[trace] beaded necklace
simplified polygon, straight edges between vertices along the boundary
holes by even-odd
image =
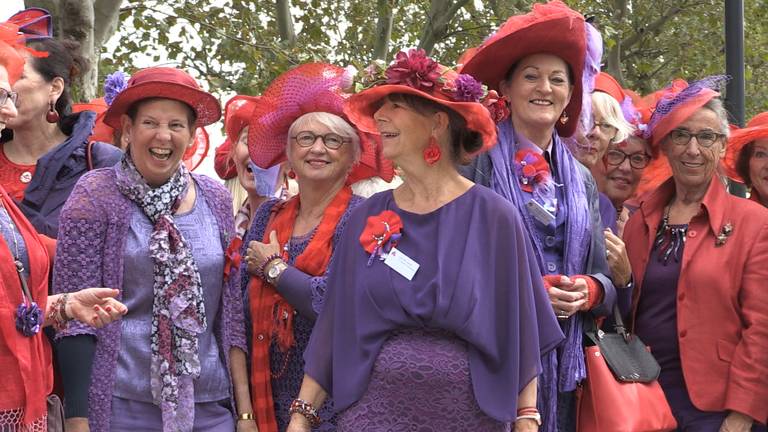
[[[658,250],[658,261],[666,266],[670,257],[674,258],[675,262],[680,262],[682,249],[685,242],[688,228],[688,224],[680,225],[669,225],[669,218],[670,206],[665,207],[665,212],[656,234],[653,246],[654,249]]]
[[[2,211],[8,215],[8,221],[3,218],[4,223],[8,229],[12,236],[14,250],[12,251],[14,264],[18,275],[22,291],[22,301],[16,311],[15,325],[17,330],[25,336],[31,337],[39,333],[43,319],[43,314],[37,303],[33,299],[29,290],[26,280],[23,275],[24,271],[24,266],[20,257],[18,242],[15,225],[10,218],[10,214],[1,202]]]

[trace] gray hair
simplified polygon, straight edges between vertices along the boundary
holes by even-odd
[[[708,109],[716,114],[721,124],[721,129],[720,133],[724,134],[726,139],[730,136],[730,130],[729,126],[728,115],[723,103],[722,99],[718,97],[714,97],[701,107]]]
[[[306,129],[311,123],[317,123],[327,127],[330,131],[343,137],[351,140],[353,156],[353,166],[359,162],[361,155],[361,145],[357,130],[341,117],[337,115],[325,112],[311,112],[303,115],[296,119],[291,125],[288,132],[288,140],[286,150],[286,156],[290,153],[292,137],[297,133]]]
[[[616,143],[624,141],[634,132],[635,127],[625,119],[619,102],[607,93],[597,91],[592,94],[592,107],[594,113],[599,113],[605,123],[609,124],[617,130],[616,134],[612,141]]]

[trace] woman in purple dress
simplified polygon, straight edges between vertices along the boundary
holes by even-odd
[[[395,190],[374,195],[352,212],[329,272],[329,289],[305,356],[306,375],[297,399],[292,402],[290,432],[306,431],[319,420],[316,413],[328,394],[333,397],[340,431],[371,431],[404,430],[437,431],[456,430],[509,431],[513,421],[517,430],[537,430],[539,417],[536,407],[536,376],[541,372],[540,355],[560,342],[563,336],[549,307],[530,245],[523,232],[519,217],[510,205],[487,188],[475,185],[461,176],[455,166],[470,155],[487,149],[495,142],[495,126],[487,109],[479,103],[485,92],[480,84],[468,75],[458,75],[427,57],[422,49],[398,53],[395,63],[385,70],[369,68],[370,88],[351,97],[344,110],[360,129],[381,134],[384,155],[403,170],[404,183]]]
[[[350,185],[351,179],[378,174],[357,161],[374,155],[377,147],[368,134],[361,133],[350,124],[343,112],[343,102],[350,95],[342,90],[351,81],[347,69],[323,63],[310,63],[301,65],[283,74],[270,84],[257,103],[248,123],[248,145],[252,161],[263,168],[273,167],[285,160],[298,184],[299,194],[286,201],[270,198],[256,210],[251,227],[246,237],[248,271],[242,271],[242,287],[247,290],[251,356],[251,391],[255,417],[260,432],[284,431],[288,424],[290,403],[298,392],[304,373],[304,353],[316,318],[322,307],[326,290],[327,270],[351,210],[363,200],[353,194]],[[329,405],[321,414],[325,421],[321,430],[333,431],[335,422]]]
[[[157,66],[136,72],[105,114],[105,124],[121,130],[129,145],[122,162],[111,168],[94,170],[81,178],[62,211],[54,272],[54,292],[70,292],[93,286],[117,287],[129,312],[121,322],[97,330],[74,324],[60,334],[59,355],[65,388],[68,431],[234,431],[236,414],[251,412],[247,381],[242,299],[235,277],[224,283],[224,252],[233,234],[231,198],[218,181],[189,173],[181,161],[187,148],[193,144],[195,128],[216,122],[221,114],[219,103],[212,95],[201,90],[193,78],[181,70]],[[253,421],[237,423],[238,431],[257,429]]]

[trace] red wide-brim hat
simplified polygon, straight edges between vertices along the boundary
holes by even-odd
[[[228,180],[237,176],[236,168],[232,156],[232,152],[233,148],[230,139],[226,138],[222,144],[216,148],[214,156],[214,169],[219,177],[223,180]]]
[[[621,104],[623,103],[627,95],[624,90],[615,78],[607,73],[603,72],[600,72],[595,79],[594,91],[598,91],[606,93],[612,97]]]
[[[344,90],[351,85],[351,77],[346,69],[334,65],[322,63],[306,63],[298,66],[284,73],[274,80],[263,93],[259,102],[254,108],[249,122],[248,143],[250,159],[259,167],[269,168],[286,160],[285,151],[288,141],[288,131],[293,122],[304,114],[315,112],[325,112],[350,120],[344,113],[344,102],[350,95]],[[391,162],[381,157],[381,145],[379,136],[357,129],[361,147],[361,158],[350,174],[347,182],[378,176],[387,181],[391,181],[394,175],[394,169]]]
[[[133,104],[144,99],[153,98],[159,98],[175,100],[186,104],[192,108],[196,115],[196,126],[206,126],[219,120],[221,116],[221,108],[217,99],[212,95],[200,89],[198,83],[187,73],[179,69],[167,67],[151,67],[136,72],[130,79],[126,88],[118,94],[107,111],[104,120],[106,124],[114,128],[120,128],[121,115],[126,113]]]
[[[560,136],[569,137],[575,132],[582,107],[583,90],[582,77],[587,47],[584,17],[558,0],[543,4],[534,4],[531,13],[511,17],[493,34],[479,46],[466,51],[459,60],[460,66],[459,72],[471,75],[492,89],[499,90],[499,86],[513,65],[529,55],[546,53],[554,55],[564,60],[570,66],[574,88],[569,103],[565,109],[569,119],[565,124],[557,122],[556,127]]]
[[[188,147],[183,156],[183,161],[189,171],[193,171],[198,168],[207,155],[210,148],[210,140],[207,131],[202,127],[197,127],[195,133],[194,141],[192,145]]]
[[[768,139],[768,111],[757,114],[749,121],[746,127],[734,130],[730,134],[724,159],[724,163],[727,175],[732,178],[742,182],[744,181],[736,168],[737,162],[740,154],[746,145],[757,140],[764,139]]]
[[[374,134],[379,134],[373,115],[381,105],[381,101],[390,94],[409,94],[427,99],[452,109],[464,118],[467,124],[467,128],[480,134],[482,138],[483,145],[479,152],[486,151],[496,143],[496,126],[491,118],[487,108],[477,102],[458,102],[450,100],[439,91],[429,93],[404,85],[395,84],[391,85],[386,84],[369,88],[351,96],[344,107],[344,111],[353,123],[363,131]]]

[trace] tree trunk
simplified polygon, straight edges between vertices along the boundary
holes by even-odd
[[[97,93],[98,69],[98,56],[94,48],[94,9],[93,0],[62,0],[61,5],[62,38],[76,40],[80,45],[80,54],[88,60],[89,66],[77,77],[73,81],[73,101],[88,101],[96,97]]]
[[[377,0],[377,6],[378,18],[375,36],[375,44],[374,48],[373,59],[380,59],[386,62],[388,54],[393,22],[393,9],[396,3],[396,0]]]
[[[436,45],[444,36],[447,32],[450,21],[463,6],[467,4],[469,0],[459,0],[455,1],[449,0],[431,0],[430,8],[425,25],[423,29],[419,44],[419,48],[424,49],[429,56]]]
[[[288,46],[294,46],[296,42],[296,39],[292,17],[290,9],[291,8],[291,4],[290,0],[277,0],[277,20],[281,41]]]

